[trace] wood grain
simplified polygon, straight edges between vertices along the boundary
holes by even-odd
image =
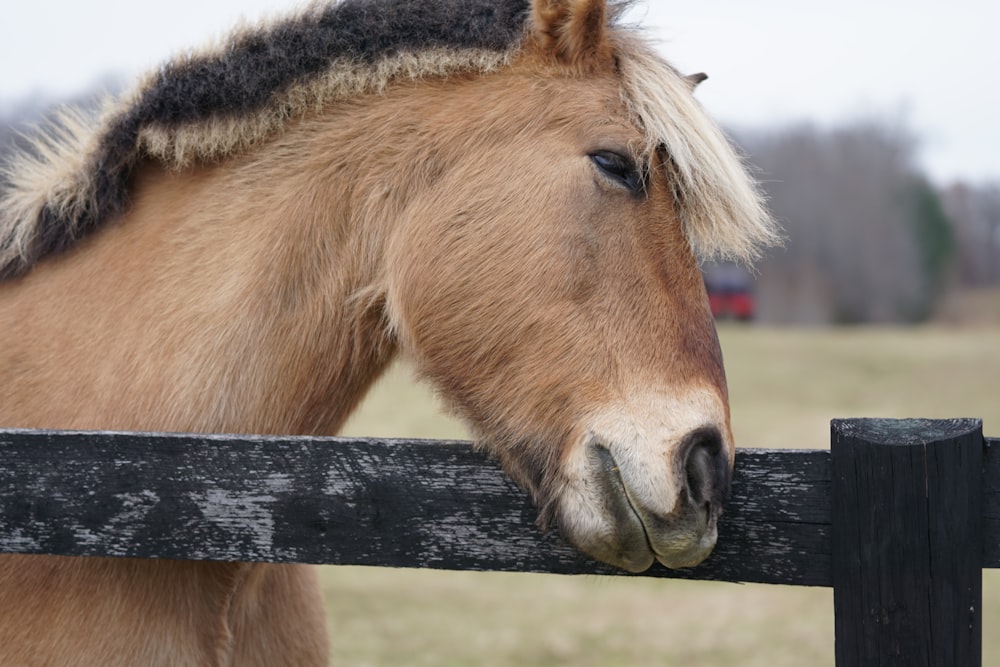
[[[836,665],[845,667],[859,665],[910,665],[914,667],[971,667],[982,662],[982,494],[984,443],[981,420],[920,420],[852,419],[832,422],[833,518],[833,557]]]

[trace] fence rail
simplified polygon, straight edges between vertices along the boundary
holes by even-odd
[[[0,552],[225,561],[296,562],[607,575],[623,573],[582,556],[552,533],[544,534],[535,527],[536,509],[492,461],[463,442],[401,440],[0,430]],[[868,605],[906,620],[910,593],[898,599],[864,599],[871,576],[900,578],[882,593],[911,588],[917,567],[932,586],[948,586],[956,571],[963,571],[960,587],[974,587],[983,567],[1000,567],[1000,442],[983,438],[979,420],[835,420],[831,450],[738,450],[732,498],[720,523],[719,544],[705,564],[676,572],[655,565],[645,576],[835,587],[838,664],[859,664],[857,656],[888,651],[871,629],[850,618]],[[978,603],[970,620],[966,593],[958,592],[949,627],[981,626]],[[942,619],[932,615],[911,625],[872,620],[877,629],[913,633]],[[914,660],[907,664],[975,664],[975,646],[958,661]],[[930,541],[910,544],[907,536],[920,526]],[[948,560],[972,544],[981,557]],[[905,559],[885,572],[886,552]],[[956,522],[971,507],[976,516]],[[966,643],[981,645],[974,631]],[[906,528],[893,529],[907,516]]]

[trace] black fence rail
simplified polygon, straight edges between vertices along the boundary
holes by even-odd
[[[523,493],[489,459],[462,442],[90,432],[0,430],[0,552],[165,559],[346,564],[450,569],[645,576],[834,587],[837,665],[981,665],[982,568],[1000,566],[1000,442],[983,438],[980,420],[857,420],[833,421],[831,450],[738,450],[732,497],[720,526],[719,543],[709,560],[695,568],[673,571],[657,566],[642,575],[629,575],[585,557],[533,524],[537,513]]]

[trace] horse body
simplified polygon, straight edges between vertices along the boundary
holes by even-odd
[[[275,131],[250,140],[245,127],[222,142],[204,140],[232,118],[174,128],[151,122],[138,136],[145,144],[120,177],[128,183],[128,208],[76,228],[72,250],[40,257],[22,220],[0,218],[0,271],[15,275],[0,283],[0,424],[11,427],[315,434],[334,434],[396,352],[404,353],[539,505],[543,524],[555,523],[569,541],[594,557],[637,572],[657,560],[673,568],[694,565],[710,552],[731,469],[733,449],[723,367],[695,253],[712,244],[738,255],[774,236],[746,177],[691,102],[688,84],[625,31],[611,27],[603,0],[525,4],[525,28],[514,49],[487,57],[481,71],[448,71],[446,76],[396,77],[371,92],[320,100]],[[0,662],[33,664],[323,664],[327,636],[313,572],[304,566],[2,556],[0,560]],[[54,204],[65,178],[43,193],[36,217],[86,208]],[[680,120],[654,117],[660,97],[675,99]],[[202,138],[201,157],[186,154],[185,131]],[[26,187],[2,201],[28,210]],[[148,156],[172,153],[173,171]],[[652,63],[662,80],[649,85]]]

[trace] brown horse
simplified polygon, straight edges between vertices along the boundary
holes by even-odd
[[[734,454],[721,355],[698,266],[699,256],[750,257],[776,234],[740,161],[691,96],[700,76],[680,77],[635,31],[618,25],[621,6],[598,0],[346,0],[238,33],[207,51],[188,54],[162,67],[90,123],[69,113],[8,166],[0,207],[0,420],[5,427],[334,434],[393,356],[403,353],[541,508],[539,517],[585,553],[631,571],[696,565],[712,550]],[[87,559],[7,555],[0,558],[0,664],[81,665],[313,665],[327,662],[326,631],[314,574],[308,566]]]

